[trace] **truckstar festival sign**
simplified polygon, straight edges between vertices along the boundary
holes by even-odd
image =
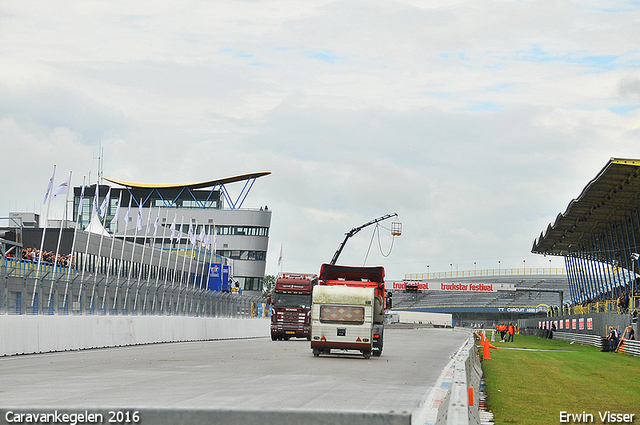
[[[514,285],[510,284],[492,283],[488,284],[480,283],[432,283],[420,281],[405,281],[403,282],[393,282],[385,283],[386,289],[401,290],[406,290],[409,288],[420,290],[439,291],[470,292],[491,292],[515,290]]]

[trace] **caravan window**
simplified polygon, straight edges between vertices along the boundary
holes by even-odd
[[[339,305],[320,305],[320,322],[325,323],[332,323],[345,324],[360,325],[364,323],[364,307]]]

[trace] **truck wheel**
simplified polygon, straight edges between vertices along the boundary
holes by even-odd
[[[277,335],[273,334],[271,336],[271,340],[274,341],[276,341],[278,339]]]
[[[319,349],[315,348],[312,350],[313,352],[314,357],[319,357],[320,351]]]
[[[308,335],[306,339],[309,341],[311,341],[311,337],[309,334],[309,337]]]
[[[371,351],[369,350],[365,350],[367,351],[363,351],[362,353],[365,359],[369,359],[371,356]]]
[[[373,352],[373,356],[376,357],[380,357],[382,352],[381,350],[374,350]]]

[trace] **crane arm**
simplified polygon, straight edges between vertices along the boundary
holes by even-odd
[[[391,213],[370,221],[358,227],[354,228],[347,232],[345,238],[339,246],[332,259],[330,263],[331,265],[335,265],[348,239],[358,233],[359,231],[368,226],[374,224],[392,217],[397,217],[397,213]]]

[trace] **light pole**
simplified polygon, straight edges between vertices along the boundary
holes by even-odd
[[[427,278],[429,278],[429,265],[426,266],[428,271],[427,272]]]
[[[523,260],[523,274],[526,274],[526,260]]]
[[[499,270],[499,276],[501,273],[501,264],[500,260],[498,260]]]
[[[637,282],[635,270],[635,262],[639,260],[640,258],[640,254],[636,253],[632,253],[631,255],[633,262],[632,261],[633,274],[632,291],[632,297],[634,296],[637,290]]]
[[[474,276],[476,276],[477,272],[476,262],[474,260]]]

